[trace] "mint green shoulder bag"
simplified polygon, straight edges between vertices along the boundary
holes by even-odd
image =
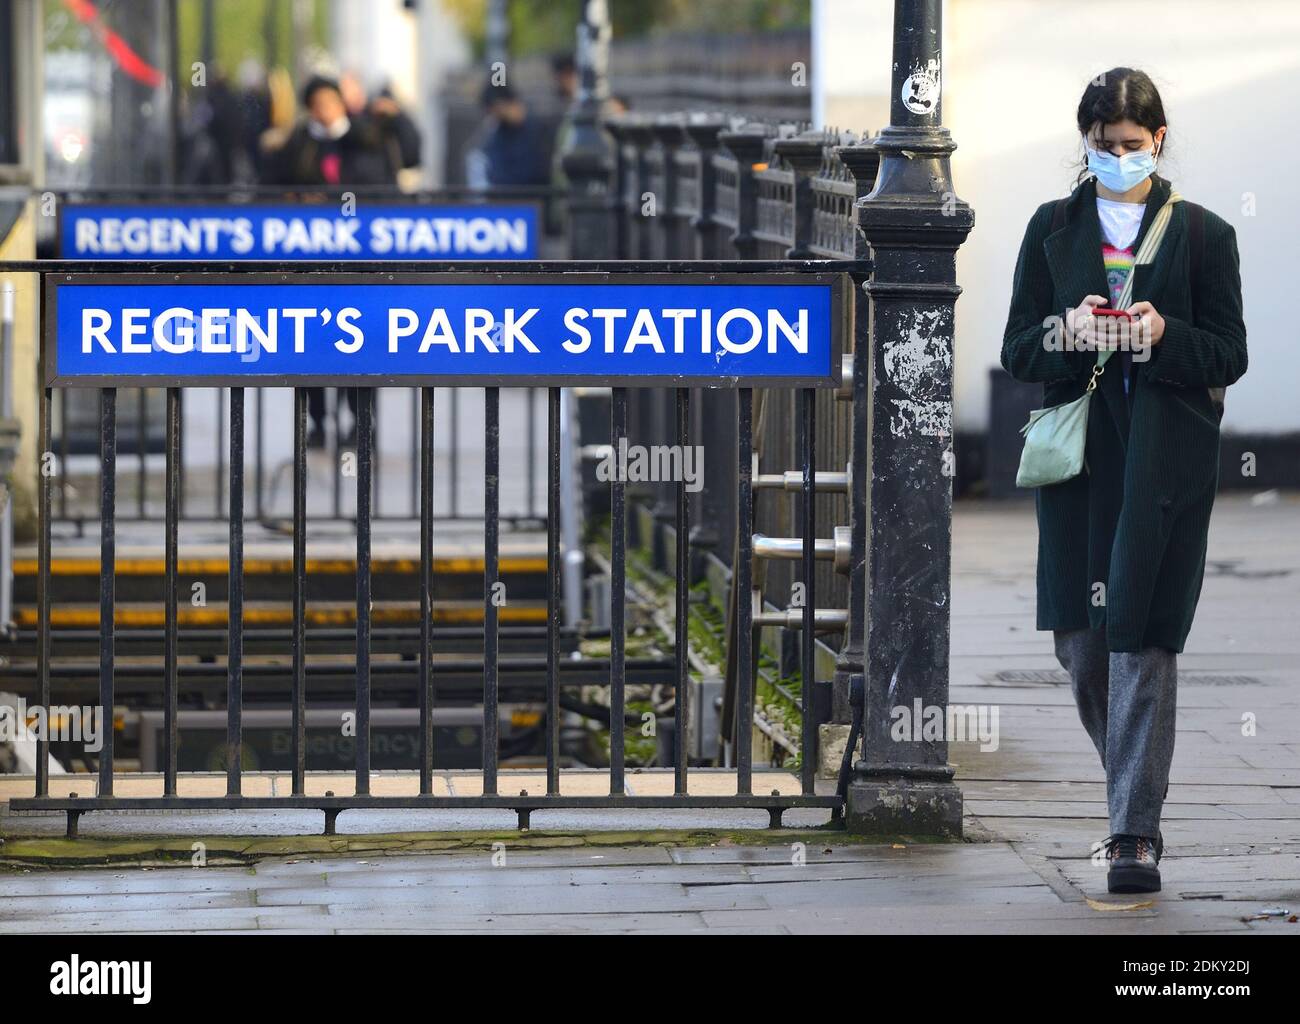
[[[1083,395],[1074,401],[1033,411],[1021,432],[1025,439],[1016,481],[1018,487],[1034,488],[1063,482],[1077,476],[1084,469],[1088,416],[1091,399],[1113,350],[1103,350],[1098,353],[1097,361]],[[1173,204],[1183,200],[1177,192],[1171,192],[1169,199],[1157,214],[1135,257],[1135,265],[1151,263],[1159,249],[1173,211]],[[1134,272],[1129,274],[1116,308],[1125,309],[1131,304]]]

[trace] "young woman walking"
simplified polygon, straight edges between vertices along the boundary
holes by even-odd
[[[1088,84],[1076,113],[1088,167],[1067,199],[1042,204],[1030,221],[1019,253],[1001,361],[1015,379],[1044,384],[1045,407],[1075,401],[1090,391],[1084,469],[1075,477],[1038,488],[1037,628],[1053,631],[1057,658],[1070,676],[1078,711],[1105,769],[1111,835],[1106,843],[1110,892],[1158,892],[1163,842],[1159,828],[1174,746],[1177,654],[1184,648],[1201,588],[1209,520],[1217,486],[1222,389],[1236,381],[1248,366],[1235,230],[1218,216],[1183,200],[1156,171],[1169,131],[1160,95],[1146,73],[1117,67]],[[1149,228],[1172,199],[1169,218],[1150,262],[1134,262]],[[1122,302],[1131,277],[1126,319],[1096,313]]]

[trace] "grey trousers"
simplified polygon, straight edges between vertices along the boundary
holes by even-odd
[[[1104,630],[1055,631],[1056,658],[1069,675],[1080,718],[1100,756],[1105,771],[1111,833],[1157,837],[1174,748],[1177,674],[1175,653],[1161,647],[1146,648],[1136,653],[1108,652]]]

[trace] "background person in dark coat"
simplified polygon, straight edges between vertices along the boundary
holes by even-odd
[[[359,73],[350,71],[340,76],[339,87],[350,119],[371,118],[378,124],[384,142],[389,148],[389,161],[397,171],[419,167],[421,159],[421,135],[413,119],[402,108],[388,87],[381,88],[373,98],[368,93]]]
[[[484,90],[483,99],[488,118],[481,132],[479,141],[472,147],[467,159],[467,181],[472,187],[482,188],[490,186],[532,186],[547,185],[550,175],[545,132],[540,124],[528,111],[527,107],[510,86],[489,84]]]
[[[214,69],[211,80],[205,88],[192,90],[191,95],[194,101],[181,177],[185,184],[200,185],[225,185],[248,180],[241,163],[243,136],[243,111],[240,97],[231,87],[223,73]]]
[[[1045,407],[1081,397],[1098,359],[1096,350],[1063,350],[1052,317],[1094,343],[1098,336],[1094,309],[1116,301],[1130,272],[1137,332],[1151,347],[1110,357],[1090,404],[1085,471],[1070,480],[1038,489],[1038,629],[1053,630],[1058,659],[1070,674],[1079,712],[1105,766],[1112,836],[1108,842],[1111,892],[1158,891],[1159,823],[1173,753],[1177,659],[1190,629],[1202,583],[1209,521],[1218,479],[1219,417],[1210,389],[1228,387],[1245,372],[1247,361],[1238,255],[1233,227],[1211,213],[1177,202],[1161,247],[1150,265],[1133,265],[1133,256],[1172,187],[1153,172],[1168,133],[1161,97],[1145,73],[1117,67],[1087,86],[1076,117],[1094,177],[1080,183],[1068,200],[1042,204],[1029,223],[1018,259],[1002,353],[1002,365],[1018,380],[1043,383]]]
[[[303,89],[303,103],[308,116],[299,123],[270,162],[267,183],[304,186],[392,186],[396,184],[396,169],[392,159],[388,123],[365,115],[350,118],[337,81],[318,76],[312,78]]]

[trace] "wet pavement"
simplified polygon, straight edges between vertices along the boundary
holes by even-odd
[[[1104,780],[1051,654],[1050,637],[1033,631],[1033,518],[1028,507],[958,505],[955,526],[951,702],[996,712],[996,743],[958,742],[950,750],[966,800],[966,843],[849,845],[818,831],[785,832],[752,846],[724,834],[764,824],[763,812],[538,812],[537,830],[671,827],[688,831],[652,845],[536,847],[503,832],[499,847],[426,853],[344,846],[336,857],[294,856],[243,866],[8,871],[0,876],[0,931],[343,931],[1075,932],[1115,934],[1241,932],[1300,934],[1300,641],[1295,615],[1300,600],[1300,498],[1232,496],[1216,508],[1201,608],[1180,667],[1178,738],[1165,822],[1164,892],[1147,897],[1105,895],[1105,868],[1093,864],[1090,849],[1106,835]],[[245,834],[318,833],[320,813],[261,812],[206,815],[92,815],[83,820],[84,836],[156,834],[163,819],[173,834],[195,836],[237,828]],[[514,816],[495,812],[354,811],[339,817],[339,831],[362,845],[368,833],[405,829],[510,828]],[[0,817],[3,833],[62,831],[62,819]],[[791,812],[787,825],[816,825],[825,812]],[[721,830],[701,844],[689,829]]]

